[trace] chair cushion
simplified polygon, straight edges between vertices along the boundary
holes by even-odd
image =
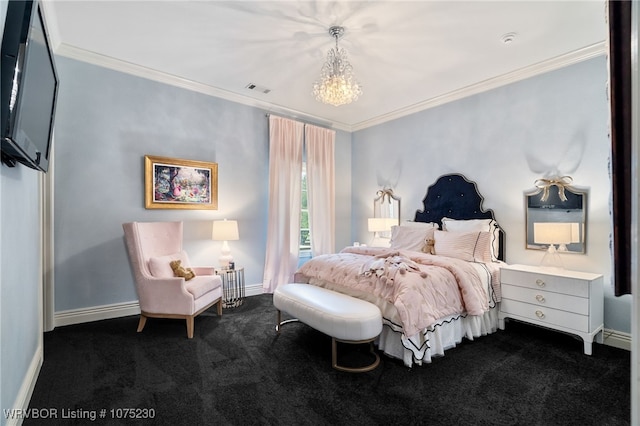
[[[157,278],[170,278],[175,276],[173,270],[170,265],[170,262],[174,260],[181,260],[181,265],[185,268],[189,268],[190,264],[189,259],[185,250],[180,252],[163,256],[155,257],[151,257],[148,262],[149,269],[152,275]]]
[[[202,276],[197,276],[185,283],[185,287],[187,291],[193,295],[194,299],[197,299],[221,286],[221,280],[219,276],[215,275],[206,275]]]

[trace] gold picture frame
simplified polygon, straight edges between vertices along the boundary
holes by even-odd
[[[217,163],[145,155],[145,209],[178,209],[217,210],[218,186],[218,167]]]

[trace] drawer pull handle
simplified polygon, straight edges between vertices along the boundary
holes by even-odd
[[[540,287],[545,287],[546,283],[541,279],[537,279],[536,282],[536,284]]]
[[[543,303],[545,302],[545,297],[542,295],[536,295],[535,297],[538,302]]]
[[[538,318],[543,319],[545,318],[545,314],[541,311],[539,310],[538,309],[535,313]]]

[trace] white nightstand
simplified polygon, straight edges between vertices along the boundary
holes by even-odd
[[[584,354],[592,355],[592,344],[595,338],[598,343],[603,343],[603,317],[604,303],[602,275],[561,269],[519,265],[509,265],[501,269],[501,281],[502,299],[499,312],[499,329],[504,330],[506,317],[580,336],[584,342]]]

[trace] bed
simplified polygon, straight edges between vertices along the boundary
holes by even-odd
[[[444,355],[445,350],[455,347],[463,338],[472,339],[497,331],[498,321],[498,304],[500,300],[499,273],[504,260],[504,233],[496,221],[492,210],[482,209],[483,198],[474,183],[459,173],[440,176],[428,189],[423,202],[424,208],[416,212],[414,219],[393,227],[390,247],[346,247],[338,253],[316,256],[308,261],[297,271],[295,281],[320,286],[374,303],[380,308],[383,319],[383,330],[376,342],[377,348],[390,357],[401,359],[407,367],[430,363],[433,357]]]

